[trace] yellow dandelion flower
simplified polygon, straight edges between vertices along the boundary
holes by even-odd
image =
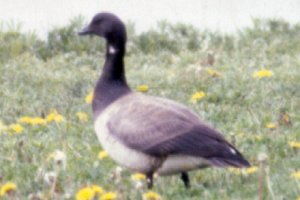
[[[143,194],[143,200],[160,200],[161,198],[161,196],[159,194],[152,191],[149,191]]]
[[[290,147],[295,148],[300,148],[300,142],[292,141],[290,141],[289,144]]]
[[[104,192],[103,188],[97,185],[92,185],[91,188],[94,192],[95,194],[100,195],[104,193]]]
[[[276,128],[276,124],[272,123],[267,123],[266,126],[266,128],[271,129],[275,129]]]
[[[228,170],[232,173],[236,174],[237,175],[244,174],[242,175],[247,175],[252,174],[258,171],[258,167],[254,166],[253,167],[245,168],[247,169],[232,168],[228,168]]]
[[[117,193],[113,192],[107,192],[108,193],[104,193],[102,196],[101,194],[100,200],[115,200],[117,197]]]
[[[22,126],[19,124],[11,124],[8,129],[13,132],[17,134],[18,134],[22,133],[24,129],[23,126]]]
[[[47,115],[46,120],[48,122],[57,122],[55,123],[63,122],[65,120],[63,116],[59,114],[56,110],[52,110],[50,113],[50,114]]]
[[[82,122],[87,122],[88,120],[88,115],[86,113],[82,112],[77,112],[76,115],[78,119]]]
[[[3,196],[9,193],[16,191],[17,187],[16,184],[15,184],[11,182],[8,182],[6,183],[1,187],[0,192],[0,196]]]
[[[299,171],[292,173],[291,176],[292,177],[300,180],[300,171]]]
[[[36,117],[33,118],[28,116],[25,116],[23,117],[18,120],[20,123],[34,125],[46,125],[47,121],[44,118]]]
[[[237,168],[229,167],[228,170],[230,172],[237,175],[241,174],[241,170]]]
[[[98,159],[102,160],[107,157],[108,157],[108,153],[106,151],[102,150],[103,151],[100,151],[98,155]]]
[[[195,103],[199,101],[205,97],[206,95],[206,93],[202,91],[198,92],[195,92],[191,97],[190,101],[193,103]]]
[[[264,138],[260,135],[255,135],[254,138],[256,141],[260,141]]]
[[[141,173],[134,173],[136,174],[132,174],[131,177],[132,180],[137,181],[145,180],[146,179],[146,175]]]
[[[209,68],[205,71],[211,76],[216,77],[220,77],[221,75],[222,74],[217,71],[213,69]]]
[[[32,118],[28,116],[24,116],[22,117],[18,120],[20,123],[27,124],[31,124],[32,122]]]
[[[88,104],[90,104],[92,101],[94,97],[94,92],[92,91],[89,93],[88,94],[85,98],[85,102]]]
[[[46,119],[38,117],[34,117],[36,118],[32,118],[32,120],[31,124],[34,125],[46,125],[47,123]]]
[[[54,121],[55,115],[54,113],[51,113],[47,115],[46,119],[49,123],[50,122]]]
[[[269,77],[273,76],[273,72],[269,70],[262,69],[262,70],[254,72],[252,76],[254,77],[252,78],[260,78]]]
[[[76,194],[76,200],[92,200],[94,198],[95,194],[95,193],[92,188],[88,187],[87,187],[80,189]]]
[[[142,92],[147,92],[149,90],[149,86],[147,85],[141,85],[137,86],[137,91]]]
[[[258,171],[258,167],[254,166],[252,167],[251,167],[244,169],[246,174],[250,174],[254,173]]]

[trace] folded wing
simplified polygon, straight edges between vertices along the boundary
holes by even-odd
[[[239,167],[249,166],[249,164],[238,151],[238,150],[225,140],[219,132],[203,122],[192,112],[185,107],[172,101],[160,98],[146,96],[139,94],[134,94],[126,97],[115,103],[115,105],[120,107],[117,112],[113,113],[107,125],[109,130],[112,135],[128,147],[138,150],[150,155],[160,157],[172,155],[186,155],[199,157],[207,159],[211,165],[222,167],[230,166]]]

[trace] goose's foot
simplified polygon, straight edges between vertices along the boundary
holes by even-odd
[[[153,185],[153,173],[149,173],[145,176],[147,176],[147,183],[148,189],[152,189]]]
[[[187,172],[182,172],[181,175],[181,179],[184,183],[184,184],[187,189],[190,188],[190,180]]]

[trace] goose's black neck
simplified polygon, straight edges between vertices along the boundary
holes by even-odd
[[[125,42],[112,42],[108,41],[106,46],[106,56],[105,63],[103,68],[102,73],[96,85],[95,92],[94,90],[93,109],[94,117],[96,117],[108,106],[116,100],[122,96],[130,92],[131,91],[126,81],[124,66]]]
[[[124,67],[124,62],[123,57],[124,59],[125,50],[124,46],[112,44],[113,43],[107,43],[106,48],[106,57],[102,73],[99,79],[103,82],[110,82],[114,81],[121,82],[125,84],[126,84],[126,81]]]

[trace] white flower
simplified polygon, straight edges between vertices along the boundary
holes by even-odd
[[[135,187],[137,190],[141,190],[143,187],[143,183],[140,181],[136,181],[135,183]]]
[[[121,179],[123,169],[121,167],[117,166],[112,172],[111,174],[111,178],[116,182],[114,183],[119,183]]]
[[[72,195],[71,193],[65,193],[64,196],[65,199],[71,199]]]
[[[53,171],[49,171],[51,172],[46,172],[44,175],[43,179],[46,184],[51,185],[55,182],[57,177],[57,173]]]
[[[263,162],[267,160],[268,159],[268,155],[266,153],[262,152],[258,154],[257,159],[259,162]]]
[[[67,165],[66,161],[67,157],[66,159],[66,155],[63,151],[57,150],[53,153],[53,159],[55,164],[62,167],[64,170],[66,167],[66,163]]]

